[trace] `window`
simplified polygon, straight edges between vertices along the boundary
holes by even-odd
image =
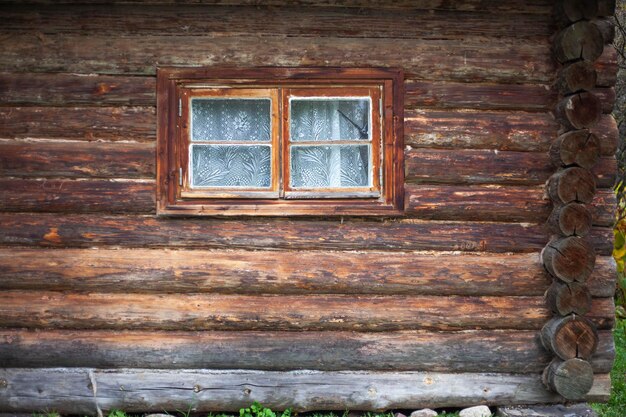
[[[165,68],[158,71],[157,103],[158,113],[157,186],[158,214],[173,215],[393,215],[401,213],[403,204],[402,107],[402,72],[390,69],[266,68],[243,70],[229,69]]]

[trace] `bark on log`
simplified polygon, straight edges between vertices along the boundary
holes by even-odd
[[[582,20],[591,20],[598,16],[598,0],[560,0],[556,2],[554,11],[555,19],[562,27]]]
[[[94,293],[87,294],[34,291],[4,291],[0,296],[0,327],[58,329],[200,330],[310,330],[385,331],[425,329],[430,330],[500,329],[539,330],[552,314],[545,306],[544,297],[371,296],[333,295],[273,295],[253,296],[214,294],[129,294]],[[592,309],[588,316],[602,329],[610,328],[615,323],[613,298],[593,299]]]
[[[556,119],[567,128],[572,129],[585,129],[593,127],[599,122],[602,112],[602,106],[600,100],[592,92],[581,92],[564,98],[559,102],[556,108],[555,115]]]
[[[591,229],[592,223],[592,215],[583,204],[576,203],[569,203],[562,206],[555,206],[547,222],[550,231],[555,234],[565,236],[576,236],[583,237],[587,235]]]
[[[559,394],[568,400],[582,400],[585,396],[592,388],[594,381],[593,369],[587,361],[575,358],[562,361],[558,359],[554,359],[548,367],[544,371],[542,379],[544,384],[551,390]]]
[[[485,252],[539,252],[545,245],[546,236],[544,226],[539,224],[477,223],[467,222],[434,222],[414,220],[392,221],[364,221],[359,219],[327,220],[250,219],[245,221],[237,219],[181,219],[155,218],[144,216],[114,216],[0,213],[0,245],[56,247],[100,247],[109,245],[123,247],[219,248],[255,250],[279,249],[380,250],[431,250]],[[613,234],[611,227],[594,227],[589,235],[599,255],[611,255]]]
[[[536,375],[477,373],[370,372],[340,371],[333,372],[315,371],[273,372],[234,370],[169,370],[67,368],[45,369],[21,369],[9,368],[0,370],[0,379],[7,380],[7,388],[0,391],[0,411],[37,411],[51,408],[62,413],[94,414],[96,402],[102,410],[123,409],[129,412],[139,412],[171,410],[186,410],[192,403],[195,411],[234,411],[249,406],[254,399],[275,410],[291,407],[295,411],[356,409],[378,411],[393,409],[432,407],[465,407],[470,397],[488,405],[510,404],[559,403],[564,400],[558,395],[548,392]],[[608,374],[595,375],[594,384],[584,399],[591,402],[608,400],[610,392],[610,378]],[[97,394],[90,389],[90,379],[96,382]]]
[[[155,178],[155,148],[153,144],[81,142],[31,142],[9,141],[0,143],[0,175],[4,176],[29,177],[64,177],[119,178]]]
[[[424,41],[419,39],[305,37],[265,36],[260,43],[257,35],[230,35],[210,38],[194,35],[161,36],[157,35],[129,34],[124,36],[56,34],[45,35],[45,44],[33,33],[12,35],[1,43],[0,66],[5,72],[52,72],[139,75],[154,75],[158,66],[185,66],[192,62],[198,66],[298,66],[307,65],[373,67],[403,67],[406,77],[427,80],[468,82],[466,81],[522,84],[529,83],[552,83],[554,75],[554,65],[545,38],[535,41],[513,43],[493,38],[487,43],[482,37],[470,42],[461,42],[457,39]],[[133,54],[120,53],[132,47]],[[442,59],[442,51],[446,52],[446,59]]]
[[[337,370],[408,371],[452,372],[541,373],[553,357],[538,343],[536,331],[491,331],[467,330],[460,332],[434,332],[410,331],[386,333],[330,332],[214,332],[79,331],[1,329],[0,334],[0,368],[15,367],[61,367],[203,369],[299,370]],[[611,369],[615,354],[611,331],[601,331],[598,351],[591,362],[595,373],[608,373]]]
[[[443,253],[397,252],[391,258],[387,252],[299,252],[297,263],[292,262],[295,253],[286,251],[216,251],[194,250],[128,249],[8,249],[0,249],[0,290],[44,290],[89,292],[156,293],[196,293],[215,292],[231,294],[357,294],[541,296],[552,280],[544,270],[537,254],[476,255],[451,252]],[[615,262],[611,256],[598,257],[596,267],[586,284],[594,297],[610,297],[614,295],[615,279]]]
[[[12,212],[48,212],[71,213],[97,212],[120,213],[155,213],[155,185],[153,180],[142,181],[122,180],[108,180],[26,179],[0,179],[0,210]]]
[[[577,315],[584,315],[591,309],[591,294],[589,288],[585,285],[577,283],[572,283],[566,284],[555,280],[546,293],[546,302],[548,306],[553,312],[562,316],[566,316],[573,313]]]
[[[542,256],[544,265],[551,275],[567,283],[575,282],[584,283],[587,278],[591,275],[595,264],[595,253],[593,247],[587,240],[577,237],[567,237],[553,240],[543,249]]]
[[[597,329],[593,323],[584,317],[573,314],[565,317],[555,317],[545,324],[541,332],[541,337],[544,347],[563,360],[578,358],[587,360],[590,359],[597,349],[598,341]]]
[[[587,21],[579,21],[567,27],[559,32],[555,39],[553,49],[554,55],[557,61],[563,64],[571,61],[575,61],[581,59],[590,62],[597,60],[602,54],[604,47],[604,40],[602,34],[596,25]]]
[[[586,169],[592,169],[594,165],[598,162],[600,155],[600,141],[595,135],[587,130],[577,130],[565,133],[559,136],[553,143],[550,149],[550,156],[553,164],[557,167],[564,167],[576,165]]]
[[[97,140],[116,141],[120,140],[129,141],[145,141],[154,142],[156,135],[156,112],[154,107],[102,107],[94,108],[76,107],[41,107],[0,107],[0,137],[9,139],[20,138],[54,138],[93,141]]]
[[[577,167],[571,167],[557,172],[549,179],[548,186],[548,194],[553,201],[558,204],[567,204],[573,202],[583,203],[588,204],[593,200],[596,187],[594,175],[589,171],[585,169]]]
[[[561,94],[569,94],[581,91],[589,91],[595,88],[596,85],[597,75],[596,71],[592,63],[585,61],[579,61],[564,66],[560,69],[557,80],[556,85],[557,88]]]

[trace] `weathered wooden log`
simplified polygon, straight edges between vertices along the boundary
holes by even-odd
[[[555,358],[544,371],[542,379],[545,386],[569,400],[581,400],[591,389],[594,383],[594,379],[593,370],[588,361],[576,358],[563,361]]]
[[[591,133],[597,136],[600,141],[601,149],[601,154],[607,156],[615,154],[619,140],[619,134],[617,124],[614,117],[609,114],[603,114],[598,124],[593,128],[589,129]]]
[[[456,220],[513,221],[539,223],[545,221],[549,216],[553,208],[553,204],[545,195],[544,187],[536,186],[458,185],[422,185],[406,184],[405,189],[405,211],[407,215],[423,219],[440,220]],[[592,204],[587,207],[592,214],[592,224],[597,225],[609,226],[613,225],[615,218],[616,197],[613,191],[608,189],[597,190]]]
[[[615,12],[615,8],[616,2],[615,0],[598,0],[598,15],[601,16],[613,16]]]
[[[551,275],[567,283],[574,282],[584,283],[592,272],[595,264],[595,253],[593,247],[587,240],[577,237],[567,237],[552,240],[542,251],[542,256],[543,264]]]
[[[555,116],[557,120],[567,128],[572,129],[584,129],[593,127],[599,122],[602,112],[602,106],[600,101],[592,92],[582,92],[563,98],[557,105],[555,111]]]
[[[60,212],[64,213],[95,212],[124,213],[155,213],[155,185],[153,180],[140,181],[126,180],[107,180],[27,179],[0,179],[0,211],[33,212]]]
[[[597,349],[598,341],[598,336],[596,327],[591,321],[582,316],[572,314],[564,317],[555,317],[546,323],[542,329],[541,334],[542,342],[545,348],[563,360],[578,358],[587,360],[590,359]]]
[[[578,61],[564,66],[560,69],[556,83],[557,88],[561,94],[569,94],[581,91],[589,91],[596,87],[597,74],[593,64],[587,61]]]
[[[612,88],[595,88],[592,92],[601,102],[602,112],[605,114],[611,114],[613,110],[616,100],[615,89],[611,87]]]
[[[7,380],[7,387],[0,391],[0,411],[34,411],[51,408],[62,413],[95,414],[96,402],[102,410],[123,409],[129,412],[139,412],[171,410],[186,410],[192,403],[195,411],[235,411],[248,406],[255,400],[276,411],[289,406],[295,411],[356,409],[378,411],[392,409],[431,407],[462,407],[467,405],[468,398],[480,398],[483,403],[492,405],[509,404],[559,403],[563,401],[561,396],[548,392],[536,375],[480,373],[318,371],[275,372],[235,370],[156,370],[122,369],[66,368],[41,369],[8,368],[0,370],[0,380]],[[593,386],[585,397],[586,401],[607,401],[610,394],[610,378],[608,374],[595,375]],[[91,379],[97,388],[95,395],[90,386]]]
[[[0,175],[4,176],[29,177],[55,177],[130,178],[154,178],[155,172],[155,149],[154,144],[125,143],[75,142],[58,141],[33,142],[10,141],[0,143]]]
[[[606,47],[599,59],[593,63],[598,75],[596,85],[604,87],[615,87],[618,67],[617,56],[617,52],[615,48]]]
[[[295,253],[286,251],[230,251],[131,249],[7,249],[0,249],[0,289],[45,290],[88,292],[159,293],[197,293],[214,292],[234,294],[333,294],[478,295],[541,296],[552,280],[544,270],[536,254],[476,255],[452,252],[442,253],[396,252],[392,258],[385,252],[335,252],[331,251],[299,252],[297,263],[290,262]],[[600,256],[587,285],[594,297],[610,297],[614,295],[615,279],[615,262],[611,256]]]
[[[550,149],[550,155],[552,162],[556,167],[579,166],[583,168],[590,169],[596,164],[600,156],[600,141],[595,135],[587,130],[575,130],[560,135],[553,143]]]
[[[0,138],[55,138],[81,140],[101,140],[114,141],[118,140],[133,141],[154,141],[156,136],[156,112],[154,107],[108,107],[88,108],[80,107],[76,108],[68,107],[1,107],[0,112]]]
[[[576,61],[580,59],[587,61],[592,62],[599,58],[602,54],[604,47],[604,39],[598,27],[592,23],[587,21],[579,21],[567,27],[559,32],[555,38],[553,48],[554,56],[558,62],[563,64],[572,61]]]
[[[545,230],[542,224],[524,224],[456,222],[437,222],[410,220],[381,222],[344,219],[322,220],[252,219],[244,221],[239,219],[179,219],[155,218],[147,216],[115,216],[0,213],[0,245],[56,247],[100,247],[110,245],[124,247],[222,248],[256,250],[279,249],[402,250],[430,250],[486,252],[539,252],[545,245]],[[612,227],[594,227],[588,237],[593,242],[598,254],[609,256],[612,252]]]
[[[555,280],[546,293],[546,302],[551,311],[562,316],[566,316],[573,313],[580,315],[586,314],[591,309],[591,294],[587,286],[579,283],[572,283],[566,284]]]
[[[613,22],[609,19],[603,18],[605,19],[599,18],[601,19],[595,19],[591,22],[597,26],[601,33],[605,44],[611,44],[615,37],[615,26]]]
[[[550,231],[555,234],[565,236],[574,236],[585,237],[589,232],[592,225],[592,215],[583,204],[575,203],[569,203],[565,205],[556,205],[553,210],[547,221],[548,226]]]
[[[507,151],[477,150],[405,149],[405,179],[408,183],[445,184],[495,184],[518,185],[542,185],[555,172],[548,153],[511,152]],[[616,162],[614,157],[600,158],[600,162],[593,168],[593,174],[580,168],[568,168],[565,174],[554,174],[560,177],[562,192],[571,191],[573,185],[579,193],[578,201],[590,202],[597,182],[598,187],[611,187],[615,182]]]
[[[319,330],[384,331],[425,329],[432,330],[464,330],[468,328],[539,330],[552,314],[545,306],[544,297],[377,296],[327,295],[259,295],[183,294],[63,293],[39,291],[28,292],[15,290],[0,292],[0,327],[60,329],[198,330]],[[613,298],[594,299],[588,316],[602,329],[610,328],[615,323]]]
[[[0,368],[15,367],[98,367],[195,369],[310,370],[349,370],[459,372],[540,373],[553,357],[537,342],[536,331],[493,331],[467,330],[459,332],[436,332],[410,331],[386,333],[336,332],[257,332],[105,331],[45,330],[1,329],[0,334]],[[601,331],[599,348],[591,363],[596,373],[605,373],[611,370],[615,354],[611,331]]]
[[[590,20],[598,16],[598,4],[597,0],[560,0],[555,3],[554,14],[555,19],[562,27],[582,20]]]
[[[578,167],[571,167],[559,171],[550,177],[548,184],[548,194],[553,201],[558,204],[567,204],[571,202],[586,203],[590,203],[593,199],[596,188],[595,179],[592,173],[588,170]]]
[[[357,67],[403,67],[406,78],[437,80],[512,83],[549,83],[553,81],[554,66],[544,37],[526,42],[484,41],[484,36],[471,42],[461,42],[457,39],[424,41],[419,39],[373,38],[349,38],[271,35],[263,37],[263,42],[258,42],[258,35],[235,34],[213,37],[208,44],[204,36],[181,34],[174,36],[130,33],[123,36],[98,35],[46,34],[46,45],[54,45],[54,49],[45,45],[31,32],[13,34],[10,41],[1,42],[0,67],[7,72],[48,72],[155,75],[157,66],[185,66],[192,62],[198,66],[228,65],[241,67],[264,66],[297,66],[322,63],[326,66]],[[131,48],[134,53],[121,55],[120,51]],[[446,59],[442,59],[442,48],[448,54]],[[534,62],[531,69],[527,62]],[[406,51],[411,51],[409,60]]]

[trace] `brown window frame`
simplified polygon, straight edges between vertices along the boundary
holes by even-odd
[[[157,69],[157,215],[258,216],[333,216],[394,216],[402,214],[404,201],[403,134],[403,74],[401,70],[382,68],[200,68],[167,68]],[[267,189],[250,189],[238,190],[206,187],[192,189],[189,180],[188,157],[191,144],[188,122],[191,98],[198,97],[237,97],[272,96],[271,123],[272,185]],[[371,186],[355,189],[293,189],[289,187],[290,153],[289,128],[289,100],[291,96],[300,97],[372,97],[371,151],[372,155]]]

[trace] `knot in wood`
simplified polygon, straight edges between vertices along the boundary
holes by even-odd
[[[7,388],[8,386],[8,381],[5,379],[0,379],[0,388]]]

